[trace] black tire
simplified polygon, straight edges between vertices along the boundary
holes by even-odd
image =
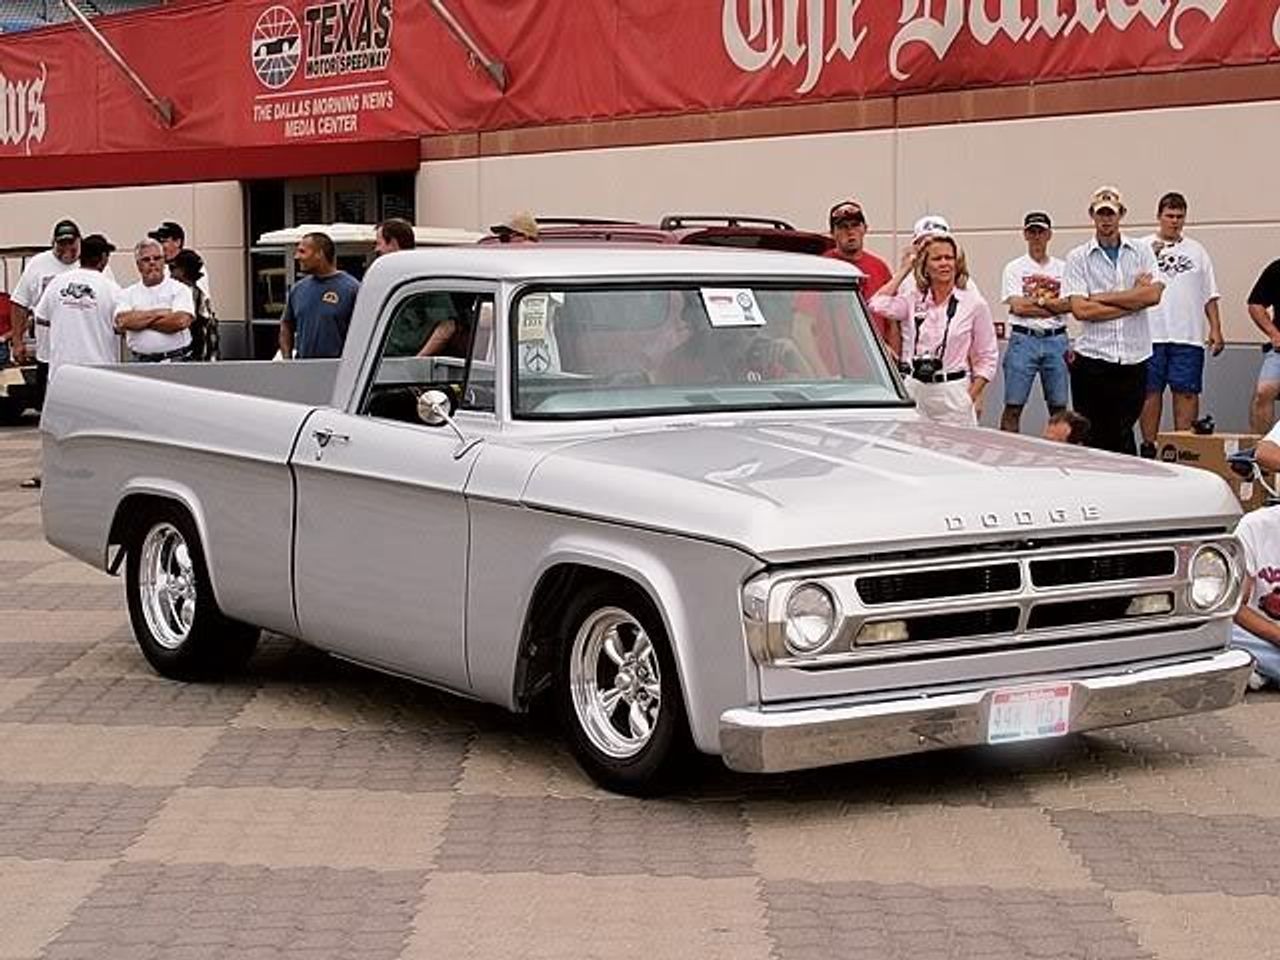
[[[581,766],[599,785],[614,792],[647,797],[664,792],[686,773],[692,746],[676,663],[663,624],[649,599],[638,589],[619,582],[602,582],[589,586],[572,599],[563,622],[554,695],[560,723],[570,747]],[[642,630],[653,653],[627,668],[586,653],[592,645],[588,637],[606,635],[608,624],[615,624],[622,653],[633,653],[644,645],[637,641]],[[610,683],[609,670],[613,669],[612,684],[606,696],[614,694],[621,682],[636,700],[618,699],[611,715],[601,699],[592,699],[588,684],[594,682],[597,691]],[[649,734],[625,743],[636,730],[631,712],[643,696],[639,709],[649,722]],[[655,710],[649,689],[661,690]],[[654,677],[651,668],[656,665],[658,676]],[[585,665],[595,662],[594,672]]]
[[[186,681],[213,679],[242,669],[256,647],[260,632],[257,628],[226,617],[217,607],[197,529],[188,512],[176,504],[156,503],[137,519],[127,546],[126,585],[128,607],[134,634],[145,657],[156,671],[167,678]],[[183,584],[171,592],[154,586],[157,565],[176,572],[189,567],[189,573],[169,579]],[[181,558],[180,546],[186,549],[185,563]]]
[[[19,424],[25,411],[25,402],[7,396],[0,398],[0,425],[10,426]]]

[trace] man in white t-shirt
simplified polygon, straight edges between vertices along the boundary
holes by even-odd
[[[33,318],[33,312],[46,288],[54,277],[76,268],[80,252],[81,233],[77,223],[68,219],[57,221],[54,227],[51,250],[42,252],[29,260],[12,294],[12,350],[14,360],[21,365],[28,361],[25,339],[26,332]],[[35,327],[37,378],[35,405],[41,407],[48,379],[48,327],[36,321]]]
[[[167,275],[161,245],[152,238],[136,244],[134,253],[140,281],[122,291],[117,299],[115,311],[115,329],[125,333],[127,346],[133,359],[138,362],[169,362],[189,359],[191,349],[190,327],[194,318],[195,308],[191,288]]]
[[[34,308],[33,317],[48,333],[48,375],[50,383],[54,382],[59,369],[66,364],[98,364],[119,362],[119,338],[114,327],[114,302],[119,287],[103,273],[115,248],[104,236],[93,234],[79,240],[79,266],[53,277]],[[25,489],[39,489],[42,479],[37,475],[20,484]]]
[[[1003,362],[1005,404],[1000,423],[1002,431],[1019,432],[1022,412],[1038,375],[1050,417],[1066,409],[1069,397],[1069,376],[1066,357],[1069,346],[1066,324],[1071,305],[1060,296],[1065,263],[1060,259],[1049,255],[1048,246],[1052,236],[1052,223],[1047,213],[1035,211],[1025,214],[1023,234],[1028,253],[1008,263],[1004,268],[1002,282],[1002,300],[1008,311],[1009,339]]]
[[[82,238],[79,267],[58,276],[49,284],[35,310],[36,320],[45,322],[49,331],[49,376],[52,383],[60,368],[68,364],[116,364],[120,359],[119,335],[113,322],[119,287],[103,273],[115,246],[99,233]]]
[[[1266,506],[1247,513],[1239,522],[1235,533],[1243,545],[1245,570],[1244,599],[1235,618],[1231,645],[1246,650],[1254,657],[1255,670],[1249,686],[1255,689],[1265,685],[1280,686],[1280,506]],[[1266,471],[1280,470],[1280,424],[1276,424],[1257,446],[1256,456],[1259,466]]]
[[[1173,393],[1174,429],[1185,432],[1199,416],[1199,396],[1202,391],[1206,341],[1214,357],[1222,352],[1224,344],[1219,313],[1219,295],[1212,261],[1202,244],[1183,235],[1188,203],[1182,193],[1170,192],[1161,197],[1158,206],[1158,231],[1140,242],[1150,244],[1156,255],[1160,278],[1166,286],[1160,303],[1147,311],[1154,351],[1148,365],[1147,392],[1140,420],[1143,456],[1155,458],[1155,442],[1163,412],[1163,396],[1167,386]]]

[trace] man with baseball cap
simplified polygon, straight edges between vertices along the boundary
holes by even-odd
[[[28,360],[25,338],[34,310],[45,290],[53,278],[76,267],[80,253],[81,232],[77,224],[68,218],[54,224],[51,249],[34,256],[27,264],[12,294],[13,356],[17,363],[22,364]],[[35,395],[36,406],[41,408],[48,380],[48,326],[36,320],[35,327],[37,379]]]
[[[1048,246],[1052,236],[1052,224],[1048,213],[1033,210],[1025,215],[1023,233],[1027,253],[1009,262],[1004,268],[1002,282],[1002,299],[1008,311],[1009,341],[1003,362],[1005,403],[1001,419],[1001,430],[1018,433],[1023,409],[1030,395],[1035,379],[1039,376],[1046,405],[1051,416],[1066,409],[1068,402],[1069,382],[1066,356],[1068,345],[1065,317],[1071,307],[1060,295],[1065,265],[1062,260],[1049,255]]]
[[[148,232],[147,236],[160,243],[163,253],[167,270],[179,253],[185,248],[185,231],[182,225],[174,221],[163,221],[158,227]],[[206,265],[202,275],[196,285],[206,299],[211,301],[208,270]]]
[[[829,210],[829,226],[834,245],[824,256],[850,263],[865,275],[863,290],[864,297],[868,300],[888,282],[893,273],[886,262],[865,248],[865,241],[868,225],[863,207],[859,202],[850,199],[837,202]],[[888,318],[871,312],[870,317],[873,328],[895,357],[899,356],[901,349],[901,332],[897,324]]]
[[[536,242],[539,238],[539,230],[537,222],[531,213],[524,211],[520,211],[513,214],[503,222],[490,227],[491,232],[497,236],[502,243],[521,242]]]
[[[1070,376],[1074,407],[1091,421],[1090,447],[1131,454],[1137,453],[1133,432],[1145,401],[1148,362],[1153,350],[1147,310],[1160,302],[1164,287],[1158,276],[1158,267],[1152,247],[1123,235],[1119,226],[1126,211],[1119,189],[1104,185],[1093,192],[1088,209],[1096,230],[1094,238],[1072,250],[1066,259],[1062,295],[1069,300],[1071,311],[1083,327],[1075,344]]]

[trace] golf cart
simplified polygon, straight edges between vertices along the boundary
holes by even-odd
[[[17,285],[28,260],[32,257],[49,249],[48,244],[40,246],[31,245],[0,247],[0,327],[0,424],[9,425],[17,423],[26,409],[36,402],[36,380],[34,326],[29,324],[26,333],[29,362],[20,366],[14,361],[12,346],[13,324],[11,295]]]

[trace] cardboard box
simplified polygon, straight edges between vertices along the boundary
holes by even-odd
[[[1223,478],[1237,495],[1244,510],[1248,511],[1263,505],[1267,496],[1266,490],[1258,483],[1243,479],[1233,472],[1227,462],[1227,457],[1239,451],[1255,447],[1262,437],[1249,433],[1216,433],[1203,435],[1185,431],[1171,431],[1157,434],[1157,458],[1164,462],[1200,467],[1211,471]],[[1274,486],[1274,477],[1268,474],[1267,479]]]

